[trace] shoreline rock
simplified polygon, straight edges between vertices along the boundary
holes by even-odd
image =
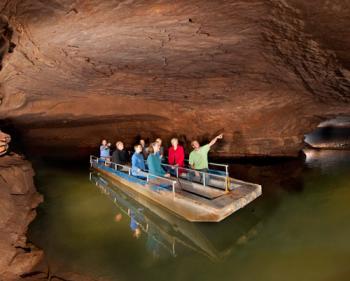
[[[0,203],[1,207],[0,212],[0,272],[1,280],[17,280],[23,275],[30,272],[43,259],[43,251],[28,243],[26,235],[29,224],[32,222],[36,215],[35,209],[43,200],[42,196],[36,191],[33,181],[34,171],[29,161],[16,154],[9,154],[0,158]]]

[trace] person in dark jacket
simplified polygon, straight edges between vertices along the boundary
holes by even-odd
[[[112,162],[113,162],[117,164],[124,165],[128,164],[130,161],[128,152],[124,149],[124,145],[123,142],[119,141],[116,144],[116,150],[113,152],[112,157]],[[118,169],[121,169],[121,167],[118,167]]]

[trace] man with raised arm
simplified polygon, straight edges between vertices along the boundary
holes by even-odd
[[[192,141],[191,144],[193,150],[190,154],[189,159],[189,163],[192,169],[199,170],[197,171],[207,172],[208,170],[208,153],[211,147],[212,146],[216,143],[218,139],[222,139],[224,134],[220,134],[210,141],[210,143],[203,146],[200,146],[199,142],[196,140]]]

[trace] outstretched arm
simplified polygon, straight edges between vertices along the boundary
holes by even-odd
[[[211,141],[209,144],[210,147],[215,144],[218,139],[222,139],[223,138],[223,134],[221,134],[217,136],[213,139]]]

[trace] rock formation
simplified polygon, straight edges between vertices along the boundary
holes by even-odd
[[[43,198],[37,193],[33,183],[33,179],[34,173],[30,163],[16,154],[6,155],[0,158],[0,251],[0,280],[8,281],[13,280],[18,280],[20,276],[29,272],[39,263],[43,256],[43,252],[37,249],[32,245],[27,243],[26,233],[29,224],[34,218],[36,214],[35,209]]]
[[[7,48],[16,46],[12,54],[7,56],[0,73],[2,97],[0,108],[0,118],[9,120],[21,133],[28,144],[51,148],[71,148],[73,153],[95,146],[103,136],[112,140],[121,139],[131,144],[137,134],[147,138],[161,137],[167,140],[176,134],[185,143],[194,138],[204,141],[220,131],[225,132],[225,138],[214,152],[222,156],[247,155],[297,155],[303,145],[304,134],[313,130],[320,122],[338,115],[350,115],[350,89],[349,74],[350,22],[348,18],[350,7],[348,0],[326,1],[277,0],[211,1],[202,0],[158,1],[131,0],[123,1],[63,1],[6,0],[0,4],[0,12],[7,17],[14,32],[7,32]]]
[[[4,133],[0,131],[0,156],[4,155],[7,152],[9,145],[8,145],[11,139],[9,135]]]

